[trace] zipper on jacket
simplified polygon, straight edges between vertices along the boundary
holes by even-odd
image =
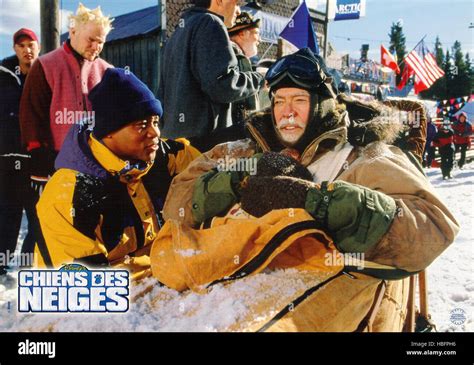
[[[299,297],[290,303],[278,313],[268,322],[256,331],[259,332],[263,332],[265,331],[283,317],[288,313],[293,310],[302,302],[317,291],[335,279],[342,276],[349,274],[345,270],[345,267],[335,275],[331,277],[311,288],[307,290]],[[354,279],[356,278],[351,275]]]
[[[209,287],[219,283],[225,282],[242,278],[250,274],[259,268],[281,244],[292,235],[297,232],[308,229],[321,229],[321,227],[315,220],[308,220],[306,221],[298,222],[290,225],[284,228],[274,235],[266,246],[262,250],[260,253],[232,275],[221,279],[216,280],[206,287]]]

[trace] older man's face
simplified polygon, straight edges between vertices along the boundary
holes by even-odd
[[[250,58],[256,56],[258,52],[258,46],[260,42],[260,32],[259,28],[254,28],[250,29],[246,29],[240,32],[237,36],[235,40],[243,50],[246,57]]]
[[[90,61],[92,61],[98,57],[102,50],[106,40],[107,32],[103,26],[89,21],[88,23],[76,26],[76,28],[72,28],[70,31],[71,44],[75,51],[79,53],[84,58]]]
[[[275,92],[273,106],[273,111],[276,124],[276,129],[283,143],[289,147],[291,147],[295,145],[304,133],[309,119],[310,105],[310,94],[306,90],[295,88],[280,88]]]

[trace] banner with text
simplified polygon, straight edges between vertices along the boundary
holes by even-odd
[[[366,8],[366,0],[329,0],[328,15],[328,19],[336,21],[345,20],[349,20],[358,19],[365,16]]]

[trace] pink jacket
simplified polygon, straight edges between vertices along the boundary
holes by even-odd
[[[47,81],[52,91],[52,98],[50,106],[50,124],[53,146],[54,150],[59,151],[67,133],[72,123],[76,122],[75,117],[77,111],[91,111],[91,105],[87,97],[89,92],[95,85],[99,83],[106,69],[113,66],[99,58],[93,61],[83,60],[81,66],[66,42],[63,46],[51,52],[46,54],[38,59],[42,66]]]

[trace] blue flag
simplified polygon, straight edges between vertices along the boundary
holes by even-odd
[[[291,43],[299,49],[307,47],[311,49],[315,54],[319,54],[319,48],[317,38],[313,26],[307,5],[304,0],[293,14],[288,24],[280,34],[280,37]]]

